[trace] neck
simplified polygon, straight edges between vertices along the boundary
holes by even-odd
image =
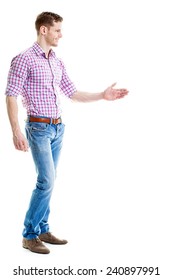
[[[43,50],[45,53],[47,59],[49,54],[49,53],[51,49],[51,46],[47,45],[46,42],[44,42],[38,38],[37,41],[37,42],[39,45]]]

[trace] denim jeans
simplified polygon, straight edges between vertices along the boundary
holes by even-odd
[[[31,151],[33,159],[35,164],[37,175],[37,179],[36,186],[32,193],[28,210],[27,210],[25,218],[24,223],[23,237],[30,239],[36,238],[39,234],[44,233],[49,231],[48,219],[50,211],[50,201],[55,180],[56,174],[56,170],[61,149],[64,131],[64,124],[62,123],[56,125],[52,124],[33,122],[26,122],[25,128],[26,130],[26,135]]]

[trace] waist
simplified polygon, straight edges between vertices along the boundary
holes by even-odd
[[[39,117],[35,116],[28,116],[27,120],[29,121],[27,122],[38,122],[52,124],[58,124],[62,123],[62,121],[61,117],[57,118],[41,117],[37,116]]]

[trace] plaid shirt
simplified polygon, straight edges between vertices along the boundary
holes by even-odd
[[[70,98],[76,90],[74,85],[69,78],[66,72],[65,66],[61,60],[57,58],[53,50],[50,51],[48,60],[45,55],[45,54],[41,48],[36,42],[32,47],[21,53],[12,59],[11,65],[8,76],[7,86],[5,94],[9,96],[13,96],[17,97],[20,93],[22,96],[22,100],[23,104],[27,111],[27,115],[40,116],[44,116],[48,117],[57,118],[61,115],[61,109],[60,105],[59,94],[62,93],[66,96]]]

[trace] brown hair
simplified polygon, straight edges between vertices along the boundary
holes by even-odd
[[[53,26],[54,21],[57,22],[62,22],[63,20],[63,19],[60,15],[50,12],[42,12],[42,13],[38,15],[35,22],[35,27],[38,35],[41,26],[43,25],[47,27]]]

